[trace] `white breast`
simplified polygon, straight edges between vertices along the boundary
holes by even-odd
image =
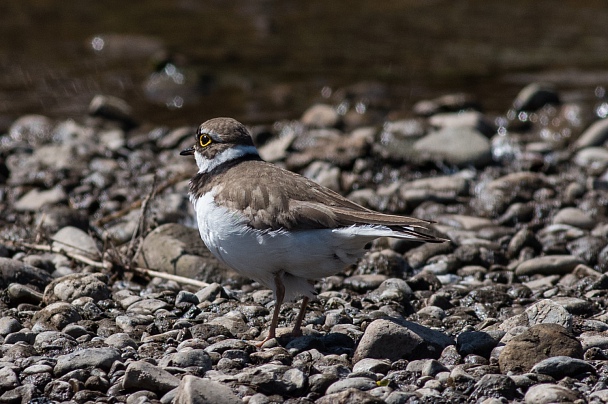
[[[246,225],[247,219],[238,212],[229,210],[216,204],[213,192],[209,192],[197,200],[193,200],[200,233],[202,239],[211,252],[224,263],[245,276],[253,279],[275,291],[274,278],[276,273],[282,274],[286,292],[285,299],[292,299],[302,295],[311,296],[313,290],[308,280],[316,279],[335,274],[353,263],[364,254],[364,244],[381,235],[375,234],[360,234],[356,228],[308,230],[298,231],[288,231],[280,230],[272,231],[252,229]]]

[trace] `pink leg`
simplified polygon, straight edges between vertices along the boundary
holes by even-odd
[[[301,326],[306,312],[306,308],[309,301],[309,297],[305,296],[304,295],[301,306],[300,311],[296,319],[294,327],[292,331],[292,335],[294,336],[298,336],[302,335]]]
[[[266,342],[276,337],[276,328],[277,328],[280,311],[284,299],[285,293],[285,288],[282,282],[281,273],[277,273],[274,278],[276,291],[276,300],[270,327],[267,337],[261,342],[256,346],[260,347]]]

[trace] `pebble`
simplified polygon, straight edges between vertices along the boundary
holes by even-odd
[[[567,356],[555,356],[543,360],[539,362],[532,367],[531,372],[548,375],[553,377],[557,380],[567,376],[575,377],[576,376],[583,373],[588,373],[595,374],[595,368],[589,363],[581,359],[574,358]]]
[[[0,318],[0,336],[5,337],[9,334],[21,330],[22,326],[19,321],[12,317],[5,316]]]
[[[577,265],[583,264],[582,260],[570,255],[550,255],[531,259],[520,263],[515,270],[516,275],[520,276],[540,274],[545,275],[562,275],[572,272]]]
[[[69,253],[84,255],[94,258],[99,257],[100,252],[93,238],[87,233],[76,227],[68,226],[61,229],[52,236],[53,242],[52,247],[54,252],[63,250]]]
[[[560,103],[559,95],[553,85],[545,83],[531,83],[523,88],[517,95],[513,103],[513,108],[517,111],[535,111],[548,104],[556,105]]]
[[[82,318],[77,309],[69,303],[63,302],[55,302],[47,306],[40,310],[33,316],[32,321],[34,324],[32,328],[33,331],[52,330],[60,330],[69,324],[82,320]]]
[[[73,370],[91,367],[94,368],[100,368],[108,371],[115,361],[121,360],[120,351],[114,348],[85,348],[69,354],[60,356],[57,359],[57,363],[54,368],[54,373],[58,375],[63,375]]]
[[[491,161],[491,146],[489,140],[475,129],[455,126],[457,127],[447,127],[431,133],[416,142],[413,146],[414,150],[419,153],[418,159],[423,162],[440,162],[461,167],[470,165],[477,166],[483,166],[487,164]]]
[[[583,132],[575,141],[573,147],[577,150],[583,149],[588,147],[601,146],[608,138],[608,119],[601,119],[594,122],[586,129]]]
[[[585,212],[580,209],[568,207],[560,210],[556,213],[552,220],[554,224],[565,224],[584,229],[589,230],[593,228],[597,223],[594,219]]]
[[[574,358],[582,358],[583,352],[580,342],[562,326],[555,324],[540,324],[532,327],[511,339],[501,351],[499,357],[499,365],[502,373],[512,372],[518,374],[524,373],[530,371],[534,365],[547,358],[559,356],[566,356]]]
[[[396,360],[410,357],[413,355],[435,355],[438,357],[441,351],[447,346],[453,344],[453,341],[446,335],[431,329],[411,322],[403,321],[395,321],[379,319],[372,322],[367,328],[357,347],[352,361],[355,363],[364,358],[370,358]]]
[[[319,128],[334,127],[339,123],[340,118],[336,110],[333,106],[324,104],[317,104],[308,108],[301,117],[301,123],[306,126]]]
[[[524,399],[526,404],[541,404],[577,402],[581,397],[574,391],[566,387],[559,385],[545,383],[541,383],[529,388],[525,395]]]
[[[239,404],[243,402],[234,394],[230,388],[218,382],[197,377],[190,375],[185,375],[181,380],[177,389],[174,402],[176,404],[204,404],[208,403],[221,404]]]
[[[14,206],[15,210],[24,212],[29,211],[39,211],[45,206],[58,204],[67,200],[67,195],[61,187],[55,187],[47,190],[40,190],[35,188],[28,192],[15,202]]]
[[[123,388],[127,390],[133,390],[148,389],[155,392],[165,393],[179,386],[180,382],[178,378],[167,371],[160,368],[150,363],[140,360],[131,362],[126,369],[123,382]]]
[[[106,275],[100,274],[87,274],[77,273],[58,278],[51,282],[45,289],[43,300],[47,304],[59,301],[68,302],[72,302],[77,299],[85,297],[89,297],[96,301],[104,300],[110,298],[111,293],[107,285],[108,279]]]

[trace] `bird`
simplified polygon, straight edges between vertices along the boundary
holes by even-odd
[[[447,240],[426,233],[432,223],[425,220],[377,212],[364,207],[305,177],[262,159],[246,126],[231,117],[211,118],[196,129],[194,145],[181,151],[182,156],[194,156],[198,170],[189,183],[189,198],[193,205],[200,236],[211,253],[230,268],[272,290],[275,303],[269,330],[266,337],[258,346],[275,337],[282,303],[302,297],[302,302],[291,335],[299,336],[309,300],[315,296],[314,281],[340,272],[357,262],[367,251],[366,245],[379,237],[390,237],[415,241],[437,243]]]

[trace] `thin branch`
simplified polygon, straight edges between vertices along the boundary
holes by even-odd
[[[207,283],[193,279],[140,267],[126,267],[129,269],[142,275],[170,280],[174,281],[180,284],[203,288],[210,285]],[[110,269],[114,266],[110,261],[96,261],[83,255],[63,250],[61,250],[61,253],[75,260],[97,268]],[[34,244],[20,241],[16,241],[5,239],[2,241],[14,247],[26,248],[39,251],[53,252],[53,247],[46,245]]]

